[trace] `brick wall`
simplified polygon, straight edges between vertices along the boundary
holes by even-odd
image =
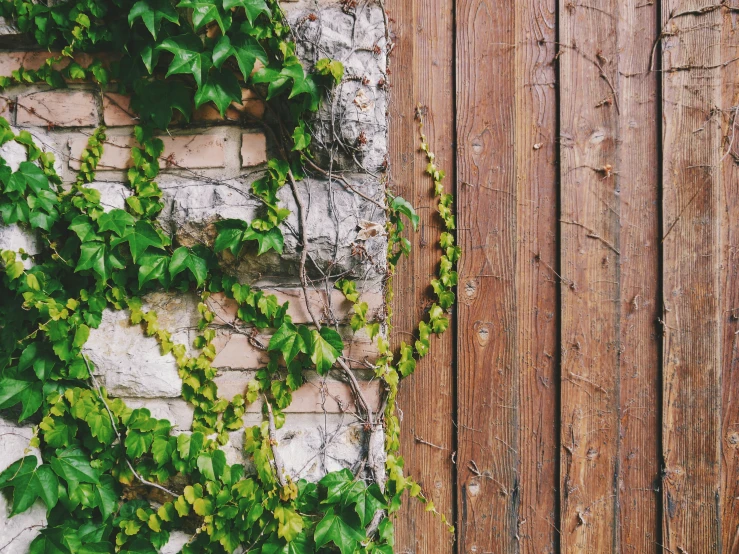
[[[320,160],[340,172],[365,196],[383,202],[384,187],[377,175],[385,165],[386,137],[385,59],[374,53],[376,44],[384,48],[385,27],[380,10],[366,5],[353,15],[344,13],[338,3],[301,1],[287,5],[300,43],[300,53],[308,62],[328,55],[344,62],[348,77],[333,93],[315,122]],[[211,105],[200,108],[189,123],[175,119],[167,135],[162,136],[165,146],[159,182],[165,206],[159,221],[176,244],[214,240],[214,222],[222,218],[253,219],[260,204],[249,196],[249,184],[260,175],[273,148],[262,129],[265,106],[250,90],[244,90],[242,103],[231,107],[223,119]],[[360,241],[358,233],[365,221],[384,223],[384,212],[373,202],[348,190],[336,180],[308,178],[298,185],[307,214],[309,252],[308,273],[314,285],[309,298],[315,313],[335,315],[348,344],[346,353],[370,402],[378,410],[381,390],[364,363],[376,359],[376,348],[363,333],[353,335],[348,324],[351,307],[331,285],[337,275],[350,274],[361,284],[373,318],[384,315],[382,283],[385,269],[385,239],[380,236]],[[28,129],[45,149],[55,152],[58,170],[65,182],[73,182],[87,138],[99,124],[108,126],[108,142],[93,187],[99,190],[106,209],[123,208],[129,191],[125,183],[135,118],[128,97],[81,82],[70,82],[65,90],[51,90],[45,86],[14,87],[0,93],[0,113],[17,129]],[[328,471],[355,466],[365,457],[366,440],[347,385],[337,374],[324,378],[310,373],[307,384],[294,394],[285,426],[277,433],[289,474],[315,480]],[[172,355],[161,356],[155,339],[145,337],[139,327],[128,324],[128,313],[107,311],[99,328],[92,332],[86,350],[111,396],[123,397],[131,407],[148,407],[154,416],[171,419],[180,433],[189,431],[194,409],[180,397],[181,384]],[[294,212],[283,227],[286,251],[257,257],[249,253],[237,260],[225,254],[222,261],[227,271],[289,302],[294,322],[309,323],[297,272],[299,263],[296,206],[289,189],[280,192],[282,203]],[[265,356],[228,325],[236,320],[234,305],[216,295],[209,300],[217,315],[216,361],[219,395],[229,398],[242,391],[257,369],[266,363]],[[191,344],[197,322],[196,295],[159,292],[146,296],[145,305],[158,311],[161,325],[173,333],[176,342]],[[8,520],[7,500],[0,494],[0,545],[14,539],[8,553],[25,552],[44,516],[42,507]],[[51,53],[19,50],[27,42],[0,21],[0,76],[19,68],[37,69]],[[31,435],[31,427],[18,427],[0,415],[0,436],[6,437],[0,457],[0,471],[22,456]],[[25,229],[0,224],[0,248],[40,253],[41,243]],[[241,450],[242,432],[235,432],[225,449],[230,462],[248,463]],[[0,151],[12,166],[25,158],[23,148],[8,143]],[[244,417],[247,425],[261,422],[261,405],[255,402]],[[82,54],[75,61],[86,67],[94,59]],[[175,536],[168,550],[174,552],[181,537]],[[268,332],[257,338],[267,343]]]

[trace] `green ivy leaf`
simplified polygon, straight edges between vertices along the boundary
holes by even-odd
[[[98,470],[91,467],[89,456],[78,447],[69,447],[50,460],[52,468],[57,475],[63,478],[69,483],[84,483],[99,484],[99,477]]]
[[[258,255],[261,255],[267,252],[271,249],[274,249],[278,254],[282,254],[284,246],[284,238],[282,232],[278,227],[274,227],[266,231],[257,231],[251,226],[244,232],[244,240],[256,240],[258,243]]]
[[[100,232],[107,231],[112,231],[119,236],[122,236],[128,232],[130,228],[134,226],[137,221],[130,214],[123,210],[119,209],[115,209],[103,214],[97,220]]]
[[[0,489],[10,486],[13,487],[13,502],[10,516],[16,515],[25,511],[32,506],[37,499],[41,498],[45,503],[49,511],[58,503],[59,482],[57,477],[48,465],[37,466],[37,460],[35,456],[27,456],[14,463],[0,474]]]
[[[76,233],[81,242],[88,242],[96,240],[103,240],[95,232],[92,224],[92,220],[86,215],[79,215],[74,218],[68,228]]]
[[[338,85],[343,77],[344,73],[344,67],[342,63],[337,60],[327,59],[329,58],[324,58],[317,61],[315,67],[317,72],[322,75],[328,76],[332,76],[336,84]]]
[[[274,514],[278,521],[278,537],[285,539],[288,543],[296,539],[303,529],[304,525],[303,518],[291,508],[283,505],[279,505],[274,509]]]
[[[306,343],[305,338],[311,339],[309,334],[306,338],[307,327],[301,326],[305,331],[302,333],[298,332],[298,328],[290,322],[285,322],[271,338],[268,347],[270,351],[276,350],[281,352],[288,366],[299,353],[307,353],[308,343]]]
[[[204,435],[200,432],[194,432],[191,434],[181,434],[177,436],[177,447],[179,455],[183,460],[188,461],[198,454],[202,448],[204,443]]]
[[[213,64],[209,53],[204,52],[202,40],[198,36],[191,34],[186,34],[164,40],[157,48],[171,53],[175,56],[170,64],[166,77],[177,74],[192,74],[199,88]]]
[[[124,242],[128,243],[134,263],[135,263],[149,246],[163,250],[163,241],[150,222],[143,220],[138,220],[133,228],[129,228],[125,235],[111,240],[111,245],[116,246]]]
[[[298,151],[306,149],[311,143],[311,136],[306,129],[305,123],[302,120],[300,123],[294,130],[292,138],[294,144],[292,150],[294,151]]]
[[[241,102],[241,88],[235,75],[226,69],[220,70],[211,70],[208,74],[206,81],[199,87],[195,97],[195,106],[197,108],[210,101],[214,103],[223,117],[226,111],[232,102]]]
[[[406,200],[399,196],[396,196],[393,200],[391,204],[391,208],[396,211],[406,216],[411,222],[415,231],[416,229],[417,231],[420,220],[420,217],[416,213],[414,209],[410,203]]]
[[[22,410],[18,421],[22,421],[34,414],[40,408],[43,401],[42,387],[42,383],[35,380],[33,381],[21,380],[10,378],[2,378],[0,381],[0,409],[12,407],[19,403],[22,403]]]
[[[95,487],[95,501],[96,505],[100,510],[103,516],[103,519],[107,519],[118,510],[119,495],[116,489],[117,485],[115,479],[110,475],[102,475],[100,478],[100,484]],[[109,552],[108,549],[103,552]]]
[[[248,224],[244,220],[230,219],[227,219],[216,222],[216,227],[218,230],[218,234],[214,243],[214,248],[215,252],[220,252],[224,250],[229,249],[235,257],[239,255],[244,239],[244,231],[248,228]]]
[[[168,81],[156,79],[151,81],[138,81],[135,88],[136,93],[132,97],[131,107],[134,111],[138,112],[143,123],[153,123],[158,129],[166,129],[173,117],[173,113],[176,108],[188,122],[192,108],[193,90],[184,83],[175,81]]]
[[[177,275],[188,268],[195,278],[198,286],[202,286],[208,274],[208,269],[206,260],[196,255],[188,247],[180,247],[173,253],[169,267],[169,272],[172,279]]]
[[[139,288],[143,287],[144,284],[153,280],[159,280],[164,286],[170,260],[169,256],[155,253],[145,253],[140,259],[140,263],[138,277]]]
[[[309,538],[304,534],[300,534],[295,539],[290,542],[286,542],[280,539],[275,535],[271,536],[268,542],[263,545],[261,550],[262,554],[313,554],[314,550],[310,544]]]
[[[128,20],[130,27],[137,19],[141,19],[155,40],[160,29],[162,20],[166,20],[179,25],[179,17],[176,11],[168,0],[140,0],[131,7],[128,16]]]
[[[256,60],[259,59],[266,64],[266,54],[260,44],[250,37],[246,36],[238,35],[232,39],[229,35],[224,35],[218,40],[213,49],[213,66],[219,69],[230,57],[234,56],[241,71],[244,80],[249,79]]]
[[[26,161],[19,163],[18,171],[15,175],[20,175],[24,179],[25,183],[33,192],[37,193],[43,190],[49,190],[49,185],[48,178],[38,166],[33,163]]]
[[[314,538],[317,546],[319,548],[332,541],[338,547],[342,554],[353,554],[359,542],[365,539],[365,534],[359,527],[359,522],[352,522],[350,518],[343,514],[341,516],[334,514],[334,508],[329,508],[321,521],[316,525]]]
[[[134,429],[129,429],[126,436],[125,441],[126,453],[131,458],[138,458],[147,452],[152,443],[153,435],[150,431],[141,431]]]
[[[387,504],[380,489],[377,484],[373,483],[361,494],[357,497],[355,505],[355,510],[358,514],[363,527],[366,527],[372,520],[377,511],[387,508]]]
[[[215,481],[221,478],[227,465],[226,457],[223,451],[219,450],[215,450],[214,452],[200,455],[197,460],[197,465],[199,470],[205,478],[210,480]]]
[[[90,269],[94,271],[103,278],[106,278],[109,272],[106,263],[106,248],[104,242],[87,242],[82,244],[80,257],[74,272]]]
[[[311,359],[315,365],[317,372],[321,375],[327,374],[339,356],[341,356],[343,349],[343,341],[338,333],[329,327],[323,326],[319,332],[315,330],[311,330]]]
[[[226,11],[235,8],[242,8],[245,10],[246,16],[249,21],[249,23],[253,25],[254,19],[263,13],[271,17],[271,12],[265,1],[266,0],[224,0],[223,6]]]
[[[174,446],[168,437],[162,437],[156,436],[152,443],[151,450],[154,460],[160,467],[162,466],[171,459],[172,452],[174,451]]]
[[[176,6],[179,8],[188,8],[192,9],[192,19],[195,31],[197,31],[208,24],[214,21],[217,23],[222,33],[225,34],[231,24],[231,19],[230,14],[224,12],[218,4],[209,0],[183,0]]]

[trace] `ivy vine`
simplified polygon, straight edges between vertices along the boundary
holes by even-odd
[[[0,16],[12,20],[40,46],[61,51],[37,70],[21,69],[0,78],[0,88],[32,82],[63,88],[68,80],[83,79],[130,95],[139,118],[127,181],[132,192],[125,209],[104,210],[92,182],[106,142],[105,129],[97,129],[89,138],[75,183],[64,187],[54,167],[54,156],[38,147],[28,130],[17,132],[0,117],[0,146],[13,141],[25,147],[26,159],[14,170],[0,157],[0,213],[4,225],[17,224],[37,232],[45,245],[40,255],[2,250],[2,291],[0,309],[0,410],[37,424],[25,456],[0,473],[0,487],[12,493],[11,515],[22,513],[40,499],[46,505],[48,524],[31,543],[31,554],[156,553],[178,528],[193,535],[181,551],[185,554],[247,552],[298,554],[321,552],[384,554],[393,552],[393,517],[406,490],[436,511],[414,480],[404,475],[395,402],[400,380],[414,372],[418,359],[429,353],[430,337],[448,329],[460,249],[454,245],[452,197],[444,192],[443,177],[424,136],[420,135],[444,227],[438,276],[431,283],[437,298],[418,327],[414,344],[401,343],[396,353],[387,339],[389,322],[370,321],[355,282],[344,278],[334,284],[353,305],[352,330],[365,329],[382,353],[374,369],[388,389],[385,414],[373,414],[342,354],[345,344],[337,331],[314,316],[311,326],[293,323],[287,304],[223,272],[217,256],[227,249],[237,258],[251,242],[260,254],[283,251],[284,241],[280,227],[291,212],[278,202],[278,190],[291,187],[301,214],[301,284],[307,293],[305,219],[295,184],[318,165],[311,152],[311,121],[326,90],[343,79],[343,66],[337,60],[321,59],[307,72],[296,53],[289,27],[276,0],[75,0],[51,5],[24,0],[0,0]],[[266,173],[250,187],[262,204],[260,216],[250,221],[220,220],[214,246],[177,246],[157,222],[163,195],[157,184],[164,144],[155,136],[178,117],[188,121],[194,109],[211,102],[223,115],[232,102],[240,102],[245,86],[255,91],[266,103],[279,156],[269,160]],[[275,432],[284,422],[284,411],[310,368],[323,376],[336,367],[345,372],[367,421],[369,440],[384,436],[387,460],[368,460],[371,481],[346,470],[330,473],[317,483],[294,479],[283,469]],[[153,417],[147,408],[131,409],[100,386],[82,350],[92,329],[100,325],[104,309],[128,310],[130,321],[159,342],[162,354],[173,353],[183,385],[182,397],[194,406],[193,432],[174,434],[171,422]],[[268,345],[259,345],[270,358],[243,393],[229,401],[219,397],[214,381],[215,332],[208,297],[220,292],[237,304],[238,319],[259,329],[276,329]],[[160,289],[198,292],[199,332],[191,348],[178,344],[141,300],[144,294]],[[389,195],[386,201],[389,275],[412,244],[402,234],[408,221],[415,230],[420,220],[407,200]],[[242,429],[246,405],[264,399],[264,422],[245,430],[244,448],[254,461],[255,473],[247,476],[242,465],[228,463],[222,449],[231,432]],[[76,52],[118,52],[121,56],[109,65],[98,60],[85,68],[72,60]]]

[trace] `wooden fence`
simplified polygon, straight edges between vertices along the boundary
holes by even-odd
[[[396,338],[403,338],[428,304],[425,284],[436,269],[438,228],[413,114],[418,101],[428,109],[426,132],[456,194],[459,242],[463,248],[454,335],[434,342],[429,356],[402,389],[405,467],[421,482],[439,510],[457,521],[457,541],[417,503],[409,502],[398,522],[397,552],[422,554],[469,553],[739,553],[739,187],[739,143],[735,107],[739,102],[739,0],[387,0],[395,44],[392,55],[391,166],[395,189],[419,207],[422,223],[414,255],[394,281]]]

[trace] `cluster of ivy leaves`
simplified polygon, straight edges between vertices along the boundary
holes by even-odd
[[[44,245],[41,254],[3,251],[0,340],[0,408],[37,423],[30,447],[40,448],[42,463],[30,452],[0,474],[0,487],[12,491],[12,515],[23,512],[39,499],[47,506],[48,525],[31,544],[31,554],[154,553],[166,543],[172,530],[183,529],[193,534],[183,553],[233,552],[240,544],[250,552],[295,554],[339,551],[343,554],[392,552],[392,515],[405,489],[424,499],[417,483],[404,475],[393,405],[398,381],[416,367],[412,357],[427,353],[430,334],[444,332],[456,282],[453,266],[459,255],[450,234],[442,240],[445,251],[435,289],[439,300],[420,327],[415,351],[402,344],[398,363],[351,280],[336,284],[354,304],[353,331],[365,328],[384,354],[376,372],[387,382],[391,396],[386,415],[390,482],[386,491],[345,471],[330,473],[317,485],[276,475],[269,423],[246,430],[245,449],[253,458],[256,474],[245,477],[242,465],[229,465],[219,447],[243,426],[245,406],[261,397],[272,407],[278,428],[307,368],[326,375],[341,354],[344,342],[334,329],[293,324],[285,304],[222,273],[217,255],[227,249],[237,257],[251,241],[260,253],[284,248],[280,226],[290,212],[277,204],[277,192],[290,179],[301,180],[304,156],[310,156],[309,117],[318,109],[323,89],[342,80],[343,68],[339,62],[323,58],[308,73],[298,59],[280,8],[275,0],[76,0],[50,5],[23,0],[0,0],[0,15],[12,20],[41,46],[62,51],[37,70],[20,69],[0,78],[0,87],[42,82],[64,88],[68,80],[85,80],[129,94],[140,119],[127,180],[132,192],[125,209],[104,210],[92,183],[106,140],[104,129],[95,131],[81,157],[81,169],[73,186],[62,188],[52,155],[39,149],[27,131],[16,133],[0,118],[0,146],[12,140],[26,148],[27,158],[14,171],[0,158],[0,213],[4,224],[18,224],[38,233]],[[156,182],[164,145],[155,135],[178,117],[188,122],[194,110],[211,101],[223,115],[232,102],[240,102],[243,88],[255,90],[269,104],[281,157],[270,160],[264,176],[252,184],[252,193],[263,202],[262,214],[251,221],[220,221],[214,248],[177,246],[156,222],[163,196]],[[82,349],[106,308],[129,310],[131,322],[159,341],[162,354],[173,353],[183,382],[183,397],[194,406],[193,433],[174,435],[169,421],[155,419],[146,408],[133,410],[98,386]],[[259,329],[277,329],[266,348],[270,360],[244,392],[229,401],[219,398],[211,362],[215,358],[213,318],[207,298],[218,291],[238,304],[238,319]],[[156,288],[199,291],[199,333],[191,347],[174,343],[170,332],[160,327],[155,312],[146,312],[139,297]],[[419,220],[410,204],[398,197],[388,198],[390,268],[411,248],[402,234],[405,217],[416,227]],[[83,67],[71,59],[75,52],[119,52],[119,58]],[[440,193],[440,214],[452,230],[451,199]],[[430,171],[439,189],[443,173]],[[369,525],[380,514],[379,525]]]

